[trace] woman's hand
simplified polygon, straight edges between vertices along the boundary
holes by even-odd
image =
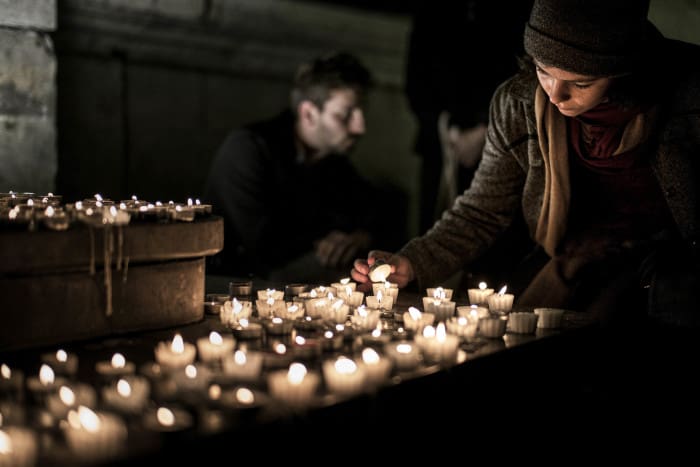
[[[383,261],[391,266],[391,273],[385,280],[396,283],[399,288],[403,288],[414,279],[414,274],[412,266],[409,260],[405,257],[399,255],[395,255],[389,252],[377,250],[370,251],[367,259],[356,259],[353,264],[353,268],[351,272],[351,276],[358,284],[358,289],[365,292],[371,290],[371,286],[372,282],[369,277],[370,268],[378,259]]]

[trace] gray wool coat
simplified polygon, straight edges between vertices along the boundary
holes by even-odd
[[[533,239],[543,200],[545,182],[544,163],[538,142],[534,105],[534,95],[538,83],[534,73],[523,71],[502,84],[496,91],[492,99],[487,137],[482,160],[469,189],[460,195],[428,232],[408,242],[398,253],[408,258],[412,264],[419,290],[439,284],[456,272],[469,267],[469,263],[489,249],[512,222],[517,210],[521,210],[530,234]],[[681,235],[697,258],[697,244],[699,223],[700,131],[700,47],[666,39],[665,68],[664,99],[660,107],[661,119],[657,129],[655,148],[652,158],[652,166]]]

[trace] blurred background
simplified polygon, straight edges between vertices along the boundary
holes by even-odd
[[[236,126],[275,114],[287,101],[288,84],[297,63],[330,50],[343,49],[358,55],[372,71],[378,84],[370,97],[367,134],[351,157],[360,171],[373,180],[400,189],[406,196],[406,237],[417,234],[418,170],[420,160],[412,153],[416,126],[404,92],[405,60],[415,1],[187,0],[0,0],[0,192],[59,193],[68,202],[98,194],[116,200],[134,195],[147,200],[178,201],[200,196],[210,161],[227,132]],[[651,0],[650,19],[668,36],[700,44],[700,0]],[[441,8],[441,0],[429,2],[435,8]]]

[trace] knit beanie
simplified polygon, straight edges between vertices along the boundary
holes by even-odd
[[[648,57],[655,42],[661,35],[647,19],[649,0],[535,0],[524,34],[524,48],[529,55],[544,64],[575,73],[592,76],[609,76],[634,71],[641,63],[644,57]]]

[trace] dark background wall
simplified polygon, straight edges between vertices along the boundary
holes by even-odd
[[[298,62],[332,49],[346,49],[359,55],[374,72],[379,84],[370,97],[368,133],[351,158],[361,171],[374,180],[394,186],[406,194],[409,215],[405,227],[408,234],[415,234],[418,175],[418,159],[411,153],[415,124],[403,94],[404,61],[410,24],[410,2],[347,0],[71,0],[0,1],[0,191],[58,192],[71,201],[98,193],[116,200],[134,195],[144,199],[168,201],[200,196],[208,164],[229,128],[273,114],[286,104],[287,83]],[[650,17],[666,35],[700,43],[700,0],[653,0]]]

